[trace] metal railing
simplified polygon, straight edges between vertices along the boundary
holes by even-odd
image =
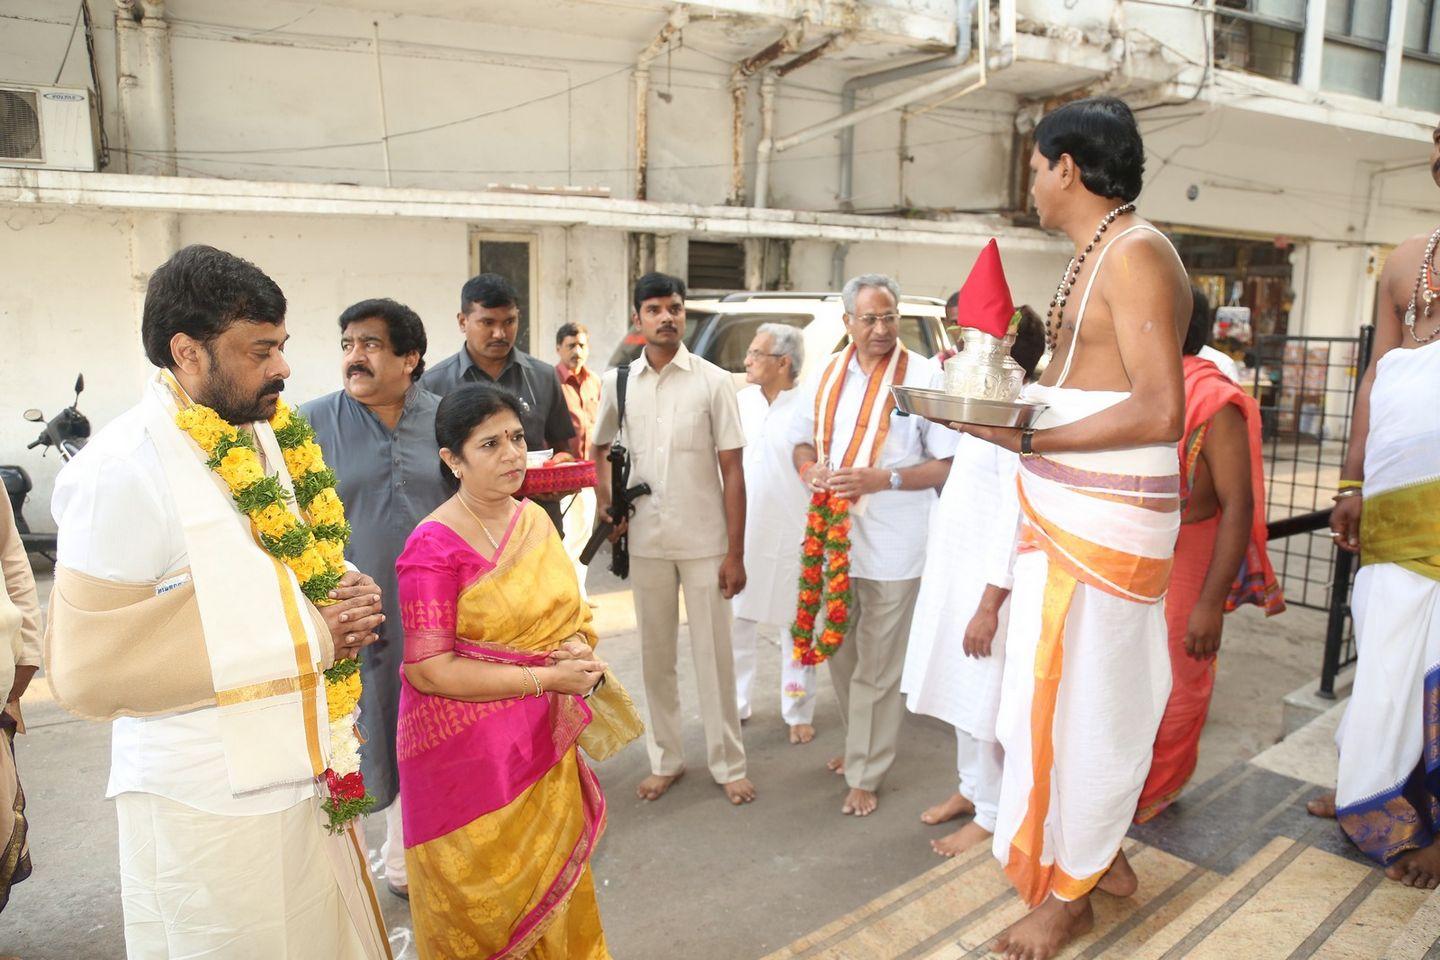
[[[1269,521],[1270,556],[1289,605],[1327,611],[1328,617],[1319,690],[1320,696],[1333,697],[1336,674],[1355,659],[1354,633],[1350,615],[1350,593],[1355,557],[1335,547],[1328,530],[1331,503],[1348,445],[1356,388],[1369,360],[1374,328],[1366,326],[1357,338],[1268,336],[1257,338],[1258,365],[1254,388],[1261,409],[1266,470],[1266,514]]]

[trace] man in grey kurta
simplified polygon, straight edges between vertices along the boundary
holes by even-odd
[[[440,398],[420,385],[426,341],[423,325],[415,312],[391,299],[358,302],[340,315],[343,390],[319,398],[301,407],[338,479],[337,490],[344,503],[352,532],[346,551],[347,559],[372,575],[381,589],[385,616],[379,642],[367,648],[362,657],[361,726],[367,738],[361,752],[363,778],[379,809],[386,809],[387,840],[382,850],[388,887],[399,896],[408,895],[398,792],[396,735],[403,643],[395,562],[414,527],[451,495],[441,476],[434,420]]]

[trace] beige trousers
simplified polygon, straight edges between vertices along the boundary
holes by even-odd
[[[236,817],[211,814],[156,795],[131,792],[116,797],[122,899],[128,960],[316,960],[369,960],[390,954],[361,850],[350,834],[328,836],[315,798],[278,813]],[[346,901],[358,897],[375,912],[362,932]],[[334,860],[338,852],[347,858],[344,889]]]
[[[648,711],[646,739],[653,774],[673,776],[684,768],[683,732],[677,673],[679,607],[679,591],[683,590],[687,612],[692,657],[707,748],[707,765],[716,782],[724,784],[746,777],[746,763],[740,728],[731,637],[731,605],[722,595],[717,580],[722,557],[677,561],[631,557],[631,580],[641,641],[643,677]]]
[[[910,626],[920,582],[919,578],[900,581],[879,581],[853,578],[854,601],[851,607],[851,626],[845,641],[828,662],[846,730],[845,775],[849,787],[875,792],[895,759],[897,742],[904,711],[900,687]]]

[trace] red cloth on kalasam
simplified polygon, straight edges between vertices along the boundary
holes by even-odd
[[[962,326],[975,328],[998,338],[1007,336],[1015,308],[1004,272],[996,241],[993,237],[980,253],[960,291],[957,307],[958,322]]]

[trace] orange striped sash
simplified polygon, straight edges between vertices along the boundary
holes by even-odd
[[[848,446],[837,467],[852,467],[859,455],[869,426],[877,414],[880,418],[865,466],[873,466],[877,460],[888,436],[890,417],[895,405],[893,396],[888,389],[889,383],[903,383],[908,365],[908,353],[898,341],[894,349],[899,352],[892,377],[887,380],[890,358],[876,365],[868,376],[865,393]],[[844,384],[846,370],[856,350],[852,342],[839,354],[835,356],[825,370],[815,402],[816,437],[815,442],[819,463],[827,463],[832,451],[835,418]]]

